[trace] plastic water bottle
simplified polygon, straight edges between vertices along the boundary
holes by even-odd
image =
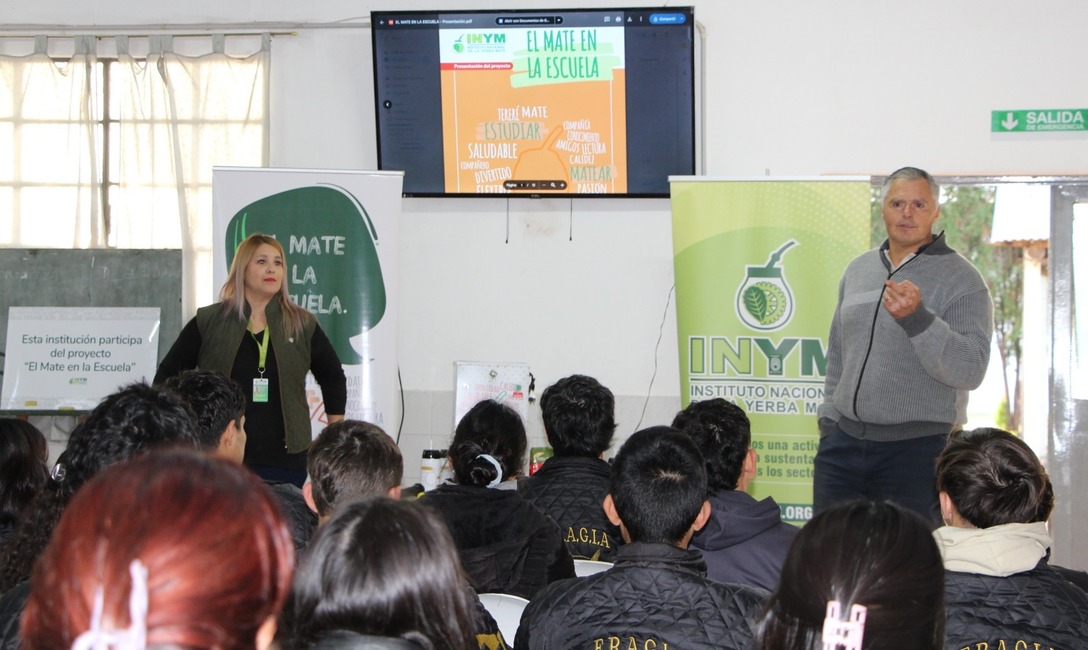
[[[437,487],[442,481],[442,470],[446,463],[446,453],[442,450],[429,448],[422,451],[420,484],[422,485],[425,491],[430,491]]]

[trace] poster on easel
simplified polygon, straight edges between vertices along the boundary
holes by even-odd
[[[517,362],[500,362],[496,363],[465,361],[456,361],[455,366],[455,408],[454,427],[475,404],[486,399],[490,399],[508,406],[518,413],[524,423],[528,417],[528,390],[531,380],[529,364]]]
[[[261,233],[275,237],[286,251],[288,293],[294,302],[314,314],[336,351],[347,378],[347,418],[365,420],[395,433],[401,418],[397,371],[397,282],[399,225],[403,178],[402,172],[382,172],[257,168],[213,168],[214,286],[222,286],[237,246],[250,234]],[[306,390],[314,436],[328,423],[318,385],[308,374]]]

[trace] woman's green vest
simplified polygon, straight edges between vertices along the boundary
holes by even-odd
[[[273,300],[266,306],[265,314],[277,365],[287,451],[291,454],[307,450],[312,439],[309,409],[306,398],[305,379],[311,363],[311,342],[317,320],[307,313],[302,333],[290,338],[285,332],[283,310],[278,300]],[[218,371],[229,377],[241,342],[247,331],[247,322],[238,319],[234,313],[226,310],[223,302],[199,308],[196,317],[202,341],[198,357],[198,368]],[[249,392],[251,387],[243,385],[243,390]],[[247,303],[246,310],[247,318],[250,310]]]

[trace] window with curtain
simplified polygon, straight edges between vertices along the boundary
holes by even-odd
[[[269,35],[123,36],[0,38],[0,246],[79,248],[182,248],[185,262],[183,312],[188,318],[197,306],[215,300],[211,285],[212,211],[211,172],[213,166],[263,166],[267,161]]]

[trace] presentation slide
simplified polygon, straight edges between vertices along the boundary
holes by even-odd
[[[374,77],[379,168],[404,172],[404,196],[517,196],[668,197],[668,176],[695,174],[694,26],[691,7],[491,11],[373,12]]]
[[[455,192],[490,193],[536,190],[569,193],[626,193],[626,96],[624,60],[624,28],[618,25],[613,27],[515,27],[507,29],[466,30],[446,29],[440,30],[442,109],[446,186]]]

